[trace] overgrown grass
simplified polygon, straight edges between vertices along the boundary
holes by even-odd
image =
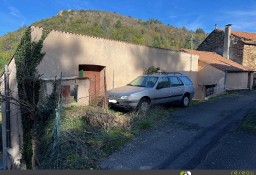
[[[41,169],[99,169],[98,164],[101,158],[116,150],[129,140],[131,140],[138,133],[142,130],[148,129],[152,127],[160,121],[171,117],[170,112],[174,110],[172,108],[156,107],[153,108],[145,114],[141,114],[134,112],[116,112],[112,110],[106,112],[100,108],[84,106],[84,107],[73,106],[73,107],[64,108],[61,120],[61,135],[58,143],[56,147],[51,144],[47,145],[48,149],[44,156],[44,160],[41,165]],[[115,120],[108,120],[113,123],[107,125],[108,127],[95,123],[88,123],[88,117],[97,118],[101,121],[100,117],[105,116],[109,119],[111,117]],[[45,134],[45,140],[49,140],[53,133],[53,129],[49,129]],[[49,124],[49,128],[53,128],[53,124]],[[118,124],[112,124],[118,122]]]
[[[192,100],[190,103],[189,107],[191,107],[199,104],[202,103],[206,102],[208,100],[203,99],[200,99],[196,100]]]
[[[2,112],[0,109],[0,135],[2,138]],[[2,147],[3,143],[2,145],[2,139],[0,139],[0,152],[2,152]],[[0,159],[1,161],[1,157]]]
[[[160,121],[171,117],[171,116],[170,112],[174,110],[175,109],[171,108],[158,106],[149,110],[147,113],[143,114],[135,113],[131,113],[130,116],[132,120],[131,125],[131,133],[136,133],[142,130],[148,129],[150,128]]]
[[[253,114],[249,114],[246,116],[245,117],[240,123],[238,126],[237,131],[240,132],[252,134],[256,135],[256,113],[251,113]]]

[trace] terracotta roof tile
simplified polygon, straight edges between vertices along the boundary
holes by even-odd
[[[256,41],[256,33],[244,32],[237,31],[231,30],[231,34],[238,37],[248,40]],[[224,30],[219,29],[215,29],[215,32],[223,32],[224,34]]]
[[[243,32],[235,31],[231,31],[232,35],[236,35],[235,36],[249,40],[256,40],[256,33]]]
[[[249,71],[251,70],[246,67],[241,65],[233,61],[223,57],[220,55],[212,52],[200,51],[185,49],[182,50],[190,54],[199,55],[199,61],[205,62],[206,63],[214,67],[223,71]]]

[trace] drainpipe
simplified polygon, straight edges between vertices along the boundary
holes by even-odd
[[[190,78],[192,78],[192,54],[190,54]]]
[[[10,135],[11,137],[10,122],[10,103],[9,99],[10,95],[9,86],[9,74],[7,65],[5,65],[5,71],[4,75],[5,83],[5,92],[6,100],[5,104],[6,103],[5,107],[6,109],[5,108],[6,116],[6,144],[7,148],[11,148],[11,139]]]
[[[224,38],[224,42],[223,53],[223,57],[225,57],[229,59],[230,42],[231,30],[231,28],[232,24],[227,24],[229,25],[226,25],[225,29]]]
[[[227,73],[227,71],[225,71],[224,84],[224,90],[227,90],[226,85]]]
[[[114,69],[113,72],[113,78],[112,87],[114,90]]]

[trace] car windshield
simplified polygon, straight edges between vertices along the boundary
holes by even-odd
[[[141,76],[137,78],[127,85],[132,86],[145,87],[149,88],[153,88],[155,85],[157,81],[158,77],[148,76]]]

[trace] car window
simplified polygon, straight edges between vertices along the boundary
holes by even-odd
[[[181,79],[184,84],[189,85],[193,85],[192,81],[187,77],[183,76],[178,77]]]
[[[170,76],[172,77],[168,77],[170,82],[171,86],[181,86],[184,84],[180,81],[182,80],[180,80],[176,77],[174,76]]]
[[[151,88],[153,88],[156,83],[158,78],[154,77],[147,77],[146,82],[146,87]]]
[[[158,88],[166,88],[170,87],[170,83],[167,77],[161,77],[159,80],[157,87]]]
[[[153,88],[156,83],[158,79],[158,77],[150,76],[141,76],[137,78],[130,83],[126,85],[133,86],[144,87]]]

